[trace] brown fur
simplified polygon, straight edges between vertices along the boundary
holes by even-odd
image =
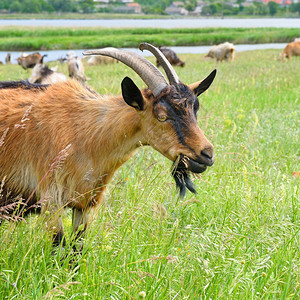
[[[164,47],[159,47],[160,50],[164,55],[170,63],[172,65],[184,67],[185,66],[185,62],[181,61],[177,55],[172,49]],[[157,59],[156,64],[158,68],[160,65],[159,61]]]
[[[25,70],[29,68],[33,68],[36,64],[41,63],[43,63],[43,58],[47,55],[43,55],[43,56],[39,53],[35,52],[37,53],[30,54],[26,56],[22,56],[17,58],[17,60],[18,64],[22,66]]]
[[[300,41],[294,41],[294,42],[287,44],[287,45],[284,49],[281,55],[283,61],[285,58],[289,59],[293,56],[300,56]]]
[[[87,221],[87,214],[90,208],[100,203],[107,185],[117,169],[130,158],[137,148],[142,145],[150,145],[172,161],[182,154],[194,159],[205,149],[212,154],[213,148],[197,124],[196,116],[193,108],[195,96],[188,100],[193,93],[188,88],[181,85],[187,93],[186,100],[173,85],[165,89],[159,97],[155,98],[149,90],[143,91],[144,109],[141,111],[126,104],[122,96],[100,96],[74,79],[49,86],[39,86],[22,83],[4,84],[0,90],[0,135],[2,135],[2,144],[0,148],[0,180],[5,179],[5,188],[15,195],[24,194],[31,205],[34,199],[42,199],[42,212],[49,211],[47,227],[54,232],[59,243],[63,235],[62,208],[67,207],[73,208],[73,223],[75,233],[82,223],[86,229]],[[174,126],[167,122],[160,122],[156,119],[166,111],[166,103],[181,112],[185,129],[185,141],[188,145],[181,143]]]
[[[11,62],[11,54],[9,53],[8,52],[5,58],[5,62],[6,64],[10,64]]]

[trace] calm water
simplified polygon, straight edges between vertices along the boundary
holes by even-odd
[[[286,46],[286,43],[273,43],[271,44],[262,44],[246,45],[248,44],[242,45],[235,45],[237,52],[254,50],[263,49],[280,49],[279,52]],[[170,47],[177,53],[184,53],[203,54],[208,52],[211,46],[195,46],[193,47]],[[67,54],[68,50],[53,50],[51,51],[40,51],[41,54],[45,54],[49,55],[44,59],[44,62],[55,61],[63,57]],[[124,49],[127,50],[139,53],[141,55],[148,56],[152,55],[146,51],[143,52],[137,49],[129,48]],[[11,51],[12,59],[12,63],[16,63],[16,58],[20,56],[20,52]],[[8,51],[0,51],[0,61],[4,62]],[[83,49],[75,50],[74,51],[78,56],[82,57]]]
[[[0,20],[0,26],[9,26],[13,25],[18,26],[35,26],[39,27],[42,26],[65,27],[115,27],[119,28],[123,27],[144,28],[148,27],[163,28],[190,28],[213,27],[267,27],[300,28],[300,18],[296,19],[275,18],[253,19],[234,19],[196,18],[191,19],[118,19],[110,19],[88,20],[34,20],[36,19],[28,20]]]

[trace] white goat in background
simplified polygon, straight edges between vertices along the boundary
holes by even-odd
[[[79,81],[83,82],[87,80],[87,78],[84,72],[84,67],[81,60],[78,56],[76,56],[74,51],[70,51],[67,55],[68,64],[68,68],[69,76],[78,80]]]
[[[213,46],[205,57],[215,58],[218,61],[224,61],[222,60],[231,61],[229,62],[233,61],[235,53],[235,48],[233,44],[228,42],[226,42],[221,44]]]
[[[32,83],[49,84],[53,84],[58,82],[67,81],[68,78],[63,73],[57,72],[45,65],[41,64],[37,64],[33,69],[31,77],[29,78],[29,82]]]

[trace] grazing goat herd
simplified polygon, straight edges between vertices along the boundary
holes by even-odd
[[[67,57],[70,80],[63,74],[49,68],[43,64],[43,56],[38,53],[19,57],[17,61],[24,69],[33,68],[32,74],[28,81],[14,81],[0,82],[1,113],[0,120],[0,179],[2,183],[0,187],[0,208],[4,206],[8,220],[10,215],[22,216],[32,211],[43,211],[47,227],[53,235],[54,244],[65,243],[62,218],[63,209],[69,207],[73,213],[73,232],[76,237],[80,237],[87,227],[89,212],[100,203],[107,185],[117,169],[129,159],[140,146],[149,145],[173,162],[172,175],[182,197],[188,189],[195,192],[190,176],[191,173],[201,173],[214,163],[214,153],[212,145],[198,126],[197,115],[199,108],[198,96],[210,87],[216,74],[216,69],[203,80],[187,85],[181,82],[172,65],[183,67],[185,63],[169,48],[157,48],[147,43],[141,43],[139,49],[150,51],[156,58],[156,66],[139,54],[114,48],[84,51],[84,55],[89,56],[88,64],[120,62],[132,68],[140,77],[148,88],[140,90],[128,76],[121,81],[121,96],[101,95],[84,84],[86,78],[81,60],[71,51]],[[231,42],[212,47],[207,56],[219,61],[226,60],[231,62],[234,58],[235,48]],[[300,53],[300,42],[293,42],[286,47],[282,56],[290,57]],[[166,78],[159,69],[159,65],[165,70]],[[11,60],[8,56],[7,63]]]

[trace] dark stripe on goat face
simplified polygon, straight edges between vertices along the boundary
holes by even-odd
[[[185,139],[188,135],[190,131],[190,126],[197,122],[196,116],[199,108],[199,102],[197,98],[193,93],[186,85],[182,84],[178,84],[169,88],[166,94],[162,95],[155,104],[155,106],[163,106],[167,114],[168,121],[172,124],[178,138],[179,143],[194,153],[193,149],[187,144]]]

